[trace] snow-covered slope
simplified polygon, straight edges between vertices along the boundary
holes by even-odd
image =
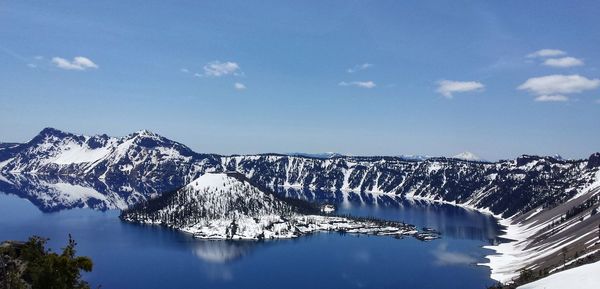
[[[531,283],[518,287],[518,289],[564,289],[568,288],[587,289],[596,289],[600,287],[600,262],[596,262],[594,263],[585,265],[561,272],[549,276]]]
[[[571,263],[579,257],[600,251],[600,241],[598,241],[598,224],[600,224],[600,215],[598,211],[600,203],[600,186],[594,185],[587,190],[566,201],[547,208],[541,207],[523,214],[502,221],[506,227],[505,233],[502,237],[511,241],[487,247],[496,251],[496,254],[487,257],[490,261],[488,265],[492,271],[492,279],[507,283],[518,277],[519,271],[525,268],[537,273],[541,272],[550,273],[562,267],[565,258]],[[598,179],[596,183],[600,183],[600,173],[598,173]]]
[[[384,235],[413,235],[417,233],[413,226],[392,222],[381,222],[317,215],[319,209],[303,202],[283,199],[270,192],[260,189],[252,184],[250,180],[237,173],[209,173],[200,177],[176,192],[142,203],[122,212],[121,217],[124,221],[152,224],[161,224],[187,232],[198,238],[223,239],[259,239],[292,238],[318,231],[342,231],[353,233]]]
[[[291,187],[314,188],[333,191],[337,190],[397,194],[415,198],[444,201],[485,210],[507,217],[542,206],[549,206],[569,199],[593,184],[600,165],[595,165],[595,159],[600,158],[600,154],[594,154],[589,160],[569,161],[561,161],[550,157],[522,156],[514,160],[507,160],[494,163],[476,162],[445,158],[431,158],[424,161],[409,161],[396,157],[346,157],[323,160],[317,159],[276,155],[255,155],[222,157],[222,167],[228,170],[240,172],[260,184],[272,187]]]
[[[198,154],[182,144],[172,141],[151,132],[144,130],[119,138],[109,137],[105,135],[91,136],[76,135],[50,128],[46,128],[30,141],[15,148],[0,151],[0,172],[4,174],[31,174],[51,176],[74,176],[87,179],[103,179],[110,183],[143,181],[155,185],[157,189],[179,186],[197,177],[207,171],[219,169],[219,161],[218,156],[205,154]]]
[[[111,187],[128,187],[144,185],[152,188],[151,193],[168,191],[180,187],[207,172],[238,171],[260,185],[272,188],[283,187],[315,188],[333,191],[353,191],[395,194],[415,198],[442,201],[485,210],[504,217],[508,217],[542,207],[551,207],[566,201],[594,185],[600,164],[600,154],[595,154],[586,160],[563,160],[555,158],[523,155],[515,160],[507,160],[496,162],[475,162],[452,158],[428,158],[424,160],[410,160],[400,157],[361,157],[341,156],[325,159],[274,154],[227,156],[197,153],[183,145],[147,131],[140,131],[121,138],[104,136],[82,136],[47,128],[26,144],[4,146],[0,150],[0,172],[5,175],[11,174],[45,176],[45,178],[75,178],[88,181],[101,181]]]
[[[295,210],[274,195],[266,193],[253,186],[249,182],[241,181],[232,174],[218,173],[207,173],[196,179],[174,193],[153,200],[150,206],[162,206],[156,210],[150,210],[143,204],[139,207],[134,207],[124,214],[127,216],[132,214],[153,221],[169,222],[172,220],[177,226],[187,226],[198,223],[202,220],[215,219],[234,219],[242,215],[253,217],[264,215],[289,215]],[[179,214],[186,214],[183,218]]]

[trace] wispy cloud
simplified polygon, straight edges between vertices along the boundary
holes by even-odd
[[[352,86],[357,87],[370,89],[376,87],[376,84],[372,81],[353,81],[349,82],[343,81],[338,84],[340,86]]]
[[[218,77],[229,75],[241,75],[241,69],[238,63],[229,61],[226,62],[214,61],[207,64],[203,67],[204,73],[205,76]]]
[[[476,91],[481,91],[486,87],[481,82],[473,81],[460,81],[442,80],[438,82],[438,87],[436,91],[442,95],[447,98],[453,98],[454,93],[458,93]]]
[[[81,71],[89,69],[96,69],[99,67],[93,61],[86,57],[81,56],[77,56],[70,61],[66,59],[59,57],[53,57],[52,62],[56,67],[67,70],[79,70]]]
[[[39,61],[44,59],[44,57],[40,55],[39,55],[32,57],[27,57],[19,54],[10,49],[0,45],[0,52],[3,52],[11,57],[24,63],[30,68],[35,69],[33,68],[38,68],[38,63]]]
[[[234,88],[237,90],[245,90],[247,87],[242,83],[237,82],[235,83],[234,84]]]
[[[567,54],[566,52],[558,49],[543,49],[536,51],[527,55],[528,58],[547,57],[553,57],[565,55]]]
[[[584,62],[580,59],[573,57],[563,57],[561,58],[552,58],[546,59],[543,63],[544,65],[554,67],[564,68],[584,65]]]
[[[539,95],[541,96],[537,96],[534,100],[537,102],[565,102],[569,100],[569,99],[567,96],[563,95]]]
[[[189,73],[190,72],[189,69],[185,68],[181,68],[180,71],[180,72],[185,73]]]
[[[569,94],[574,93],[579,93],[586,90],[591,90],[600,86],[600,79],[589,79],[583,76],[577,75],[560,75],[552,75],[530,78],[518,87],[519,90],[525,90],[537,95]]]
[[[364,64],[355,65],[354,67],[347,69],[348,74],[349,73],[354,73],[363,70],[367,69],[373,66],[373,64],[367,63],[362,63]]]

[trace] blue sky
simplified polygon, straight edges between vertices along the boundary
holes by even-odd
[[[121,135],[145,128],[183,143],[200,152],[233,153],[333,151],[361,155],[425,154],[450,156],[467,150],[488,159],[511,158],[521,154],[557,154],[578,159],[600,150],[600,22],[598,1],[329,1],[143,1],[3,1],[0,7],[0,141],[26,141],[47,125],[75,133]]]

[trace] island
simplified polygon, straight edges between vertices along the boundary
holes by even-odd
[[[279,196],[269,190],[254,183],[243,175],[236,172],[227,172],[223,173],[207,173],[194,180],[182,188],[138,204],[122,211],[120,218],[126,222],[167,226],[191,234],[197,238],[205,239],[250,240],[281,239],[294,238],[317,232],[336,232],[354,234],[383,235],[396,237],[411,236],[421,240],[432,240],[439,236],[433,232],[419,232],[415,226],[401,222],[357,217],[335,215],[330,211],[324,212],[318,205],[295,199],[290,199]]]

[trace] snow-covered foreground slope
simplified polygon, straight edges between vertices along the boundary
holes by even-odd
[[[486,257],[491,261],[487,264],[491,269],[493,279],[506,283],[517,277],[521,269],[529,269],[535,272],[542,272],[551,273],[562,265],[565,257],[569,260],[573,260],[579,256],[588,255],[600,250],[600,243],[598,239],[600,220],[598,209],[600,202],[600,171],[597,180],[581,193],[566,201],[550,208],[539,208],[525,214],[517,215],[509,219],[502,219],[501,223],[506,226],[505,233],[502,237],[512,241],[485,247],[495,250],[496,254]]]
[[[596,262],[594,263],[585,265],[551,275],[547,277],[525,285],[518,287],[518,289],[566,289],[570,288],[577,289],[595,289],[600,288],[600,262]]]
[[[413,226],[401,223],[370,220],[361,220],[339,217],[318,215],[318,209],[306,203],[284,199],[256,187],[247,179],[238,173],[224,173],[212,174],[208,173],[200,177],[176,192],[145,202],[123,212],[121,218],[126,221],[148,224],[158,224],[168,226],[192,234],[197,238],[214,239],[248,239],[253,240],[266,239],[293,238],[320,231],[334,231],[352,233],[401,236],[406,235],[414,235],[418,233]]]

